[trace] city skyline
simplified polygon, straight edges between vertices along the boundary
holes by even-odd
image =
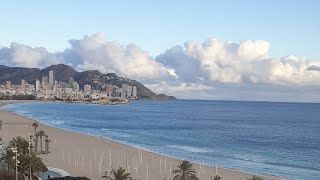
[[[43,76],[41,80],[35,79],[35,82],[30,84],[25,80],[21,78],[21,84],[14,84],[10,81],[6,81],[6,85],[0,85],[0,92],[1,98],[7,99],[11,99],[15,96],[22,96],[18,99],[23,99],[23,97],[28,98],[39,100],[50,101],[58,101],[56,100],[65,101],[90,102],[105,104],[111,103],[116,101],[114,100],[121,100],[118,102],[126,101],[129,99],[137,99],[138,90],[136,86],[131,86],[127,84],[124,84],[120,87],[110,84],[105,84],[101,90],[97,90],[92,87],[91,84],[85,84],[80,88],[79,83],[75,81],[72,77],[69,78],[69,82],[57,81],[54,76],[54,72],[55,71],[51,70],[48,72],[48,76]]]

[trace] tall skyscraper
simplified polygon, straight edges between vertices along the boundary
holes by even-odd
[[[135,99],[137,96],[137,88],[138,87],[134,86],[132,88],[132,95]]]
[[[92,85],[86,84],[85,84],[84,87],[84,92],[87,93],[91,93],[91,89],[92,91],[91,86]]]
[[[49,85],[50,89],[53,89],[54,81],[54,77],[53,70],[49,71]]]
[[[74,80],[71,76],[69,79],[69,87],[72,88],[73,88]]]
[[[58,89],[58,81],[56,79],[55,81],[53,90],[56,92]]]
[[[44,76],[46,77],[42,77],[42,80],[41,84],[43,89],[47,89],[46,88],[48,84],[48,77]]]
[[[128,86],[127,89],[127,97],[131,97],[132,95],[132,86]]]
[[[25,90],[26,81],[23,79],[21,81],[21,89],[24,90]]]
[[[130,85],[126,84],[122,84],[122,91],[121,96],[122,98],[126,98],[127,96],[128,86]]]
[[[40,90],[40,82],[37,78],[36,80],[36,92],[39,92]]]

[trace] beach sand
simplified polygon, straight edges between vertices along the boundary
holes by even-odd
[[[54,167],[65,170],[72,176],[85,176],[93,180],[99,180],[106,171],[109,172],[113,168],[117,168],[121,166],[125,168],[130,172],[133,179],[150,180],[156,180],[173,179],[173,176],[170,172],[175,169],[180,162],[180,160],[164,156],[108,140],[79,133],[72,132],[47,126],[40,123],[36,131],[44,130],[51,140],[50,145],[50,153],[47,155],[39,155],[48,167]],[[28,140],[28,134],[33,135],[35,131],[31,124],[36,121],[5,110],[0,109],[0,118],[3,122],[3,127],[0,131],[0,135],[5,143],[17,136],[21,136]],[[252,174],[234,170],[217,167],[217,174],[224,180],[241,180],[252,177]],[[198,176],[202,180],[210,180],[210,177],[216,175],[216,167],[205,165],[193,164]],[[0,101],[0,105],[20,102],[18,101]],[[273,177],[262,177],[266,180],[279,178]]]

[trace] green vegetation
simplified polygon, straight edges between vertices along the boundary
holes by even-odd
[[[19,94],[10,96],[6,95],[5,96],[2,92],[0,95],[0,100],[36,100],[36,96],[32,95],[27,95]]]
[[[41,153],[43,153],[43,146],[42,141],[43,143],[42,138],[47,135],[45,133],[43,130],[39,130],[41,131],[37,132],[36,136],[40,137],[40,141]]]
[[[43,153],[42,146],[42,141],[45,136],[45,154],[49,153],[49,145],[50,141],[47,136],[43,130],[37,131],[38,123],[33,123],[32,125],[34,129],[35,135],[29,137],[30,142],[19,136],[12,139],[8,144],[1,157],[1,161],[7,171],[2,171],[0,174],[0,179],[11,179],[12,173],[15,180],[15,172],[17,171],[19,176],[23,179],[32,175],[42,172],[47,171],[47,167],[43,163],[41,158],[37,156],[38,141],[40,137],[41,153]],[[32,150],[32,146],[31,139],[34,138],[35,146],[35,151]],[[16,162],[16,156],[18,161]],[[34,176],[32,179],[36,179]]]
[[[116,170],[114,169],[112,169],[111,174],[111,176],[108,176],[106,172],[106,175],[101,177],[102,178],[104,178],[112,180],[129,180],[131,179],[130,174],[131,173],[126,173],[126,170],[124,168],[120,167],[120,168]]]
[[[213,177],[211,177],[211,180],[221,180],[223,178],[217,175]]]
[[[193,170],[193,166],[189,161],[185,161],[185,159],[179,166],[178,164],[178,169],[172,171],[172,172],[174,175],[174,176],[173,180],[197,180],[196,173],[194,169]]]
[[[258,176],[255,176],[255,174],[252,178],[246,179],[249,180],[262,180],[264,179]]]
[[[14,172],[16,171],[16,159],[14,158],[18,157],[17,159],[19,163],[18,164],[18,168],[17,170],[19,174],[19,176],[30,176],[30,172],[32,174],[47,171],[47,168],[42,161],[41,157],[37,157],[35,153],[31,152],[31,148],[29,151],[29,142],[21,137],[19,136],[15,138],[14,138],[9,142],[9,146],[7,147],[5,151],[2,155],[1,161],[5,166],[7,170],[7,173],[3,173],[2,172],[3,176],[0,176],[0,179],[4,179]],[[17,153],[18,155],[15,154]]]
[[[86,177],[74,177],[66,176],[66,177],[52,178],[47,179],[50,180],[91,180]]]

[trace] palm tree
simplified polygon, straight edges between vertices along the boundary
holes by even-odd
[[[35,137],[34,139],[35,145],[34,149],[35,147],[34,152],[35,153],[37,153],[38,145],[38,136],[39,138],[38,134],[39,133],[35,134],[34,138]]]
[[[30,155],[26,155],[21,161],[21,172],[24,172],[22,173],[28,172],[29,174],[30,170],[32,175],[35,173],[43,172],[48,170],[47,168],[42,161],[43,160],[39,157],[37,157],[35,153],[31,153]]]
[[[12,139],[9,143],[9,147],[11,148],[16,146],[19,154],[27,154],[28,152],[29,142],[21,137],[22,136],[18,136],[18,137]]]
[[[35,133],[36,135],[37,131],[36,130],[38,126],[38,124],[39,123],[35,122],[31,125],[34,127]]]
[[[44,131],[42,130],[41,130],[38,132],[37,133],[40,138],[41,152],[42,154],[43,151],[43,149],[42,146],[43,148],[42,143],[42,137],[46,135]]]
[[[12,169],[13,167],[14,169],[15,164],[15,160],[13,159],[14,155],[14,154],[9,146],[8,148],[7,146],[5,153],[3,153],[1,157],[1,161],[2,161],[7,165],[7,169],[8,171]]]
[[[52,141],[48,139],[48,135],[45,135],[45,139],[46,137],[45,142],[45,153],[48,154],[49,152],[49,143]]]
[[[217,175],[213,176],[215,177],[211,177],[211,180],[221,180],[223,178],[221,176]]]
[[[127,180],[131,179],[130,174],[131,173],[126,173],[126,170],[121,167],[118,168],[120,169],[114,170],[116,169],[112,169],[111,173],[113,177],[107,176],[107,172],[106,175],[101,177],[102,178],[106,178],[112,180]]]
[[[249,180],[262,180],[264,179],[258,176],[255,175],[251,178],[246,179]]]
[[[173,170],[172,173],[176,176],[174,176],[173,180],[192,180],[199,179],[196,177],[196,173],[194,169],[193,170],[193,166],[189,161],[185,161],[185,159],[179,166],[178,164],[178,168],[177,170]]]

